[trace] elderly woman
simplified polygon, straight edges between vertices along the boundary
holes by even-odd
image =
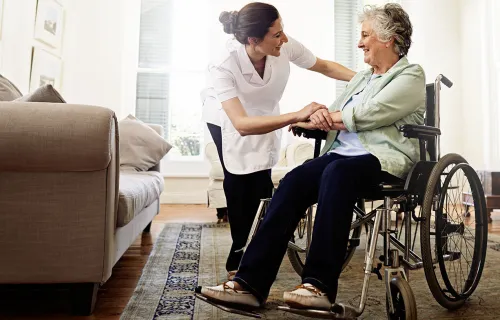
[[[355,75],[345,90],[329,109],[317,111],[307,123],[300,123],[293,125],[314,129],[328,130],[328,137],[321,156],[298,167],[286,175],[273,197],[264,221],[246,251],[234,280],[215,287],[200,287],[196,290],[211,299],[224,303],[230,303],[258,307],[265,302],[284,256],[288,242],[305,211],[311,204],[318,203],[312,241],[302,276],[302,284],[292,291],[283,293],[285,302],[293,307],[329,309],[336,298],[339,277],[347,247],[354,206],[357,198],[377,188],[382,181],[404,178],[413,164],[419,159],[417,142],[404,137],[397,129],[403,124],[423,124],[425,105],[425,77],[421,66],[409,63],[406,57],[411,44],[412,26],[407,13],[397,4],[388,4],[382,7],[367,7],[361,16],[362,28],[358,47],[364,51],[364,61],[372,67]]]

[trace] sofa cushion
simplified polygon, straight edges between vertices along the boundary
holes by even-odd
[[[119,144],[120,152],[120,168],[127,169],[132,169],[138,171],[146,171],[157,164],[168,152],[172,147],[167,141],[148,125],[131,115],[119,122],[119,130],[120,140]]]
[[[285,175],[293,169],[294,168],[288,167],[273,167],[271,170],[271,178],[274,185],[276,188],[279,184],[280,180],[284,178]]]
[[[163,177],[159,172],[149,171],[139,172],[123,170],[120,171],[119,186],[119,198],[117,218],[117,227],[121,227],[124,226],[134,219],[142,210],[150,205],[156,200],[158,200],[164,188],[164,181]]]
[[[22,96],[22,94],[16,86],[6,78],[1,75],[0,76],[0,101],[12,101]]]
[[[314,153],[314,146],[308,141],[304,142],[299,140],[289,145],[286,149],[286,155],[287,167],[291,167],[293,168],[302,164],[309,159],[313,159]]]
[[[23,96],[16,99],[15,101],[30,102],[37,102],[60,103],[66,103],[66,102],[55,88],[50,84],[48,84],[43,86],[36,89],[35,91]]]

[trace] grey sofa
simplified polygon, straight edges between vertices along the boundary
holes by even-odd
[[[0,251],[2,255],[0,266],[0,284],[69,284],[75,314],[90,314],[93,310],[99,286],[108,280],[112,273],[112,268],[142,231],[147,231],[153,219],[159,212],[160,195],[164,187],[164,182],[158,165],[145,172],[119,172],[119,135],[116,116],[112,110],[102,107],[72,104],[24,102],[0,102]],[[162,127],[152,126],[160,134]]]

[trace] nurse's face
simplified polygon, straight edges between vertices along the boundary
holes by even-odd
[[[268,32],[260,42],[255,46],[255,50],[263,54],[267,55],[276,56],[280,56],[281,46],[289,40],[283,30],[283,24],[280,16],[271,26],[268,30]]]

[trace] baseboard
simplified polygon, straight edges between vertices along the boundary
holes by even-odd
[[[204,192],[167,192],[169,193],[163,192],[160,198],[160,203],[165,204],[207,204],[207,195],[206,191]]]
[[[183,204],[207,204],[207,198],[208,178],[204,177],[165,177],[165,187],[160,199],[160,203]]]

